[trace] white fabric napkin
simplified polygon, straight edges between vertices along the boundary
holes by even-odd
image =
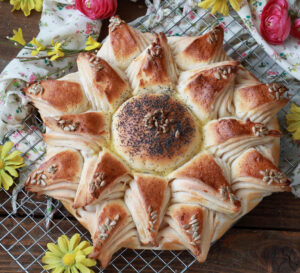
[[[31,109],[25,97],[19,92],[24,85],[28,82],[32,82],[39,78],[43,77],[50,74],[52,78],[57,78],[76,70],[76,56],[57,60],[53,62],[48,59],[39,60],[27,62],[22,62],[18,59],[13,59],[5,68],[0,75],[0,141],[9,129],[24,128],[19,124],[27,115]],[[91,20],[74,8],[75,1],[61,0],[54,1],[52,0],[44,0],[42,13],[40,23],[40,31],[36,38],[40,42],[44,45],[50,45],[52,39],[57,42],[65,40],[64,47],[71,49],[78,49],[85,48],[85,43],[90,35],[96,40],[99,35],[101,27],[101,20]],[[31,51],[26,49],[22,49],[17,56],[22,57],[31,56]],[[15,96],[8,96],[13,91]]]

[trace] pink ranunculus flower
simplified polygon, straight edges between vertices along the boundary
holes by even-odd
[[[296,38],[300,39],[300,18],[296,19],[295,19],[291,28],[291,33],[290,31],[291,36],[292,36]]]
[[[75,3],[76,8],[88,17],[94,20],[97,19],[105,19],[110,17],[114,15],[116,11],[117,7],[117,0],[76,0]]]
[[[269,0],[263,9],[261,16],[260,32],[262,36],[268,43],[276,45],[282,44],[288,36],[290,32],[291,26],[291,20],[288,14],[288,4],[286,0]]]

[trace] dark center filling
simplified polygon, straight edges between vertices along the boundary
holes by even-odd
[[[117,113],[114,125],[117,132],[120,145],[124,153],[128,155],[132,158],[146,158],[147,160],[163,158],[173,159],[173,158],[183,154],[185,151],[185,146],[190,144],[195,136],[195,124],[188,110],[178,101],[166,95],[147,94],[135,97],[127,101]]]

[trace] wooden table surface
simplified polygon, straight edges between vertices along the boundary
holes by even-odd
[[[266,272],[279,272],[281,273],[300,272],[300,199],[296,199],[291,193],[279,193],[266,198],[251,212],[239,221],[225,236],[212,246],[206,262],[202,264],[194,263],[187,272],[231,272],[251,272],[255,273]],[[10,13],[11,7],[7,1],[0,3],[0,72],[4,67],[17,53],[18,49],[13,47],[5,39],[6,36],[11,36],[12,30],[22,26],[25,39],[28,40],[37,34],[40,13],[33,12],[31,16],[27,18],[19,12]],[[118,12],[124,20],[130,21],[145,13],[145,6],[141,0],[134,4],[128,0],[119,0],[119,5]],[[23,272],[14,261],[4,250],[0,248],[0,273],[17,272]],[[5,210],[0,209],[0,224],[7,214]],[[102,30],[101,38],[105,37],[107,33],[107,20]],[[7,199],[7,195],[1,192],[0,197],[1,202]],[[30,273],[40,272],[40,268],[38,265],[35,270],[33,266]],[[0,226],[0,238],[6,233],[5,229]],[[30,241],[23,240],[24,247],[29,247]],[[14,224],[11,220],[5,222],[7,227]],[[10,245],[11,243],[8,238],[6,241],[1,243],[5,245]],[[16,217],[22,218],[22,214],[19,213]],[[28,223],[28,230],[32,225],[32,223]],[[45,246],[47,241],[40,243]],[[152,272],[150,269],[143,272]]]

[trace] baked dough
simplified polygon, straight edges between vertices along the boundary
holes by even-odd
[[[283,96],[287,89],[278,83],[262,84],[238,62],[228,57],[223,48],[224,29],[219,26],[198,37],[167,37],[162,33],[158,34],[142,33],[128,25],[118,17],[112,17],[109,29],[109,35],[97,55],[90,53],[80,53],[77,60],[78,71],[58,80],[50,80],[34,83],[24,90],[38,109],[46,127],[43,137],[48,146],[45,162],[27,178],[26,189],[37,194],[45,194],[62,201],[64,205],[85,228],[90,232],[94,247],[91,257],[99,259],[103,267],[108,265],[114,253],[121,248],[168,250],[189,249],[201,263],[206,259],[211,243],[219,238],[241,217],[250,211],[266,196],[274,192],[290,191],[290,180],[278,169],[280,132],[275,114],[289,101]]]

